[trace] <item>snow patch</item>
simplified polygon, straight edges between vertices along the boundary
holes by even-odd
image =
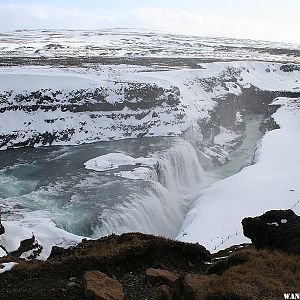
[[[278,222],[270,222],[272,223],[268,223],[266,224],[270,226],[274,226],[278,227],[279,226]]]
[[[18,249],[21,241],[30,238],[34,235],[39,245],[41,245],[43,248],[38,258],[41,259],[46,260],[50,254],[53,246],[57,246],[65,248],[78,244],[84,238],[67,232],[62,229],[57,228],[53,222],[50,219],[39,216],[37,212],[32,212],[34,213],[29,213],[19,220],[13,221],[1,221],[5,229],[5,233],[0,236],[0,245],[5,248],[9,253]]]
[[[109,153],[92,159],[88,161],[84,164],[87,170],[88,169],[98,171],[103,171],[115,169],[119,168],[121,166],[148,166],[150,167],[154,165],[157,161],[156,159],[152,158],[143,158],[145,157],[134,158],[130,156],[126,155],[122,153]],[[140,172],[140,173],[144,171],[145,168],[141,168],[140,170],[136,171],[136,173]]]
[[[8,271],[9,271],[16,265],[18,264],[14,262],[9,262],[7,263],[2,263],[0,267],[0,274],[5,272]]]
[[[121,171],[113,174],[116,176],[134,180],[149,180],[153,179],[153,172],[151,169],[144,167],[139,167],[129,171]]]
[[[7,254],[0,246],[0,257],[3,257],[7,255]]]
[[[214,143],[219,145],[223,146],[234,141],[239,138],[239,135],[232,131],[232,130],[225,128],[221,126],[220,129],[220,133],[215,136],[214,139]]]

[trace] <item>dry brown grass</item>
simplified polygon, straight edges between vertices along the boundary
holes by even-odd
[[[242,256],[242,264],[229,267],[221,276],[215,275],[190,275],[190,278],[185,278],[185,284],[192,288],[185,291],[185,299],[210,299],[208,300],[217,299],[243,299],[252,300],[261,299],[268,300],[283,299],[283,293],[292,292],[299,292],[300,286],[300,256],[288,255],[280,252],[266,251],[259,251],[254,250],[246,252],[246,256],[242,251],[234,256]],[[244,261],[245,256],[247,257],[247,262]]]

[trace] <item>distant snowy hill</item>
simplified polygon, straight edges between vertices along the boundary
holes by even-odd
[[[143,58],[199,58],[207,60],[243,60],[248,59],[257,60],[280,61],[299,61],[299,56],[300,46],[295,44],[278,43],[262,41],[244,40],[224,38],[215,38],[169,34],[145,30],[125,29],[107,29],[94,31],[82,30],[20,30],[12,32],[8,32],[0,34],[0,53],[1,57],[46,57],[50,58],[69,57],[88,57]]]

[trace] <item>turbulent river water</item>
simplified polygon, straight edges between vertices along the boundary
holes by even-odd
[[[14,219],[26,212],[35,211],[37,215],[49,217],[58,226],[75,234],[92,237],[98,237],[112,233],[119,233],[131,231],[138,231],[172,237],[176,236],[184,219],[188,206],[199,194],[201,190],[214,182],[237,173],[240,169],[251,162],[256,144],[262,135],[258,129],[261,119],[261,115],[251,115],[246,118],[246,127],[245,138],[241,146],[231,153],[231,159],[227,164],[209,171],[204,171],[200,164],[195,150],[190,143],[179,138],[148,138],[95,143],[77,146],[53,146],[49,148],[24,148],[0,152],[0,202],[2,213],[4,219]],[[109,153],[121,153],[134,157],[154,157],[157,162],[150,170],[152,174],[151,179],[137,180],[129,179],[118,176],[115,170],[108,170],[101,172],[86,169],[84,163],[91,159]],[[133,166],[124,165],[119,167],[118,171],[133,171]]]

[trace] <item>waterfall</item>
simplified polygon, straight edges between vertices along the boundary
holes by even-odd
[[[199,162],[199,160],[195,150],[192,145],[188,142],[184,140],[180,140],[178,144],[164,153],[163,157],[158,160],[158,170],[157,170],[159,182],[169,191],[174,194],[178,194],[184,197],[194,192],[194,188],[200,184],[202,173],[203,175],[203,170]]]
[[[188,204],[195,199],[198,194],[203,170],[200,164],[195,150],[191,144],[184,140],[178,139],[178,142],[168,150],[160,155],[156,168],[157,169],[152,171],[157,173],[156,180],[152,180],[143,195],[139,194],[132,194],[129,199],[111,208],[104,209],[99,217],[100,224],[93,229],[93,236],[95,238],[113,233],[120,234],[126,232],[132,232],[137,231],[170,237],[174,237],[177,233],[184,219]]]

